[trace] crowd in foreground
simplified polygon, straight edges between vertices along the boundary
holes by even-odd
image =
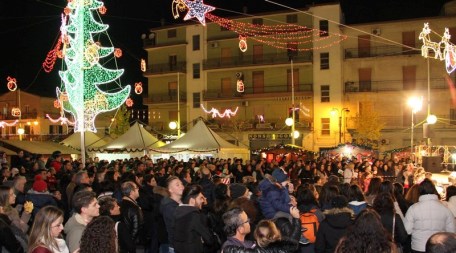
[[[319,158],[308,161],[267,162],[263,159],[243,161],[239,159],[194,158],[185,163],[172,158],[153,161],[147,157],[126,160],[100,161],[96,158],[83,163],[63,159],[59,151],[46,160],[40,155],[31,156],[20,151],[8,164],[5,154],[0,154],[1,168],[0,203],[0,252],[29,252],[33,253],[66,252],[173,253],[296,252],[378,253],[415,252],[445,253],[456,252],[456,186],[448,186],[442,194],[438,192],[432,179],[432,174],[406,160],[386,160],[359,161],[355,158]]]

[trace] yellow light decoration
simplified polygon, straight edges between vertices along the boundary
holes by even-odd
[[[17,85],[16,78],[13,78],[8,76],[7,79],[7,88],[11,91],[15,91],[17,89]]]
[[[186,10],[187,8],[183,0],[173,0],[172,3],[172,8],[173,17],[176,19],[180,17],[179,12],[182,12]]]
[[[121,69],[109,69],[103,66],[103,64],[117,59],[113,56],[114,51],[114,47],[104,47],[98,42],[94,42],[94,37],[101,33],[108,36],[106,30],[110,27],[94,19],[94,14],[103,6],[103,2],[98,0],[74,0],[68,2],[67,8],[71,10],[68,15],[68,21],[62,24],[63,30],[67,31],[68,43],[64,56],[64,70],[59,72],[63,85],[57,89],[57,98],[60,100],[63,110],[72,114],[75,119],[75,132],[86,131],[96,132],[96,128],[94,122],[97,115],[104,112],[115,110],[125,102],[130,93],[131,87],[129,86],[122,87],[120,83],[120,76],[125,72]],[[99,86],[103,84],[112,83],[118,84],[118,88],[113,89],[109,92],[101,90]],[[67,96],[67,100],[61,98],[62,95]],[[100,59],[106,59],[100,63]]]
[[[18,120],[16,120],[11,123],[6,122],[4,121],[0,121],[0,128],[4,128],[6,126],[15,126],[18,122]]]
[[[12,107],[11,114],[13,117],[19,117],[21,116],[21,112],[20,108],[14,107],[13,109]]]
[[[226,109],[222,114],[218,109],[214,108],[210,109],[212,110],[206,110],[206,109],[201,103],[201,107],[205,113],[210,114],[211,114],[212,118],[218,117],[223,118],[228,117],[226,118],[231,118],[231,117],[236,115],[239,108],[240,107],[235,107],[237,108],[233,111],[230,109]]]
[[[450,42],[451,36],[449,33],[449,29],[445,28],[443,36],[441,38],[440,42],[435,42],[431,40],[430,35],[432,31],[429,26],[429,23],[425,23],[421,33],[419,35],[419,40],[422,40],[423,44],[421,48],[421,55],[426,58],[430,57],[429,53],[433,54],[433,58],[438,60],[445,61],[446,69],[447,73],[452,73],[456,68],[456,46]]]
[[[141,70],[142,72],[146,72],[146,61],[143,59],[141,59],[141,63],[140,64]]]

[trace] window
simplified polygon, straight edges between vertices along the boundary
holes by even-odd
[[[414,54],[415,52],[416,51],[410,48],[416,48],[415,37],[415,31],[408,31],[406,32],[402,32],[402,44],[403,44],[409,47],[403,47],[403,51],[402,53],[407,55],[408,54]]]
[[[199,108],[200,106],[200,100],[201,96],[199,92],[195,92],[197,93],[193,93],[193,108]]]
[[[194,64],[193,65],[193,78],[195,79],[199,79],[200,77],[200,63],[196,63]]]
[[[321,131],[321,135],[330,135],[330,118],[321,118],[321,124],[322,126]]]
[[[177,123],[178,115],[178,111],[168,111],[168,115],[169,121],[176,121]]]
[[[261,18],[255,18],[253,19],[252,20],[252,24],[257,25],[263,25],[263,19]]]
[[[253,71],[252,74],[253,88],[253,92],[254,94],[263,93],[264,91],[264,71]]]
[[[371,75],[372,69],[370,68],[360,68],[359,70],[358,68],[359,80],[359,91],[361,92],[365,92],[372,91],[371,86],[372,81],[371,80]]]
[[[49,125],[49,134],[62,134],[63,132],[63,126],[61,125]]]
[[[168,93],[170,97],[177,96],[177,82],[169,82],[168,85]]]
[[[321,100],[322,104],[324,102],[330,102],[330,86],[328,85],[322,85],[321,88]]]
[[[172,71],[177,69],[177,55],[170,55],[169,58],[169,67],[170,69],[168,70]]]
[[[200,49],[200,35],[194,35],[193,38],[192,43],[193,41],[193,51],[201,50]]]
[[[298,18],[297,14],[290,14],[286,16],[286,22],[289,23],[297,23]]]
[[[263,45],[254,45],[253,48],[253,63],[255,64],[262,63],[263,61]]]
[[[328,69],[329,69],[329,53],[320,53],[320,68],[321,70]]]
[[[175,38],[177,35],[177,30],[175,29],[172,29],[168,30],[167,34],[168,38]]]
[[[329,31],[329,27],[328,20],[320,20],[319,23],[320,37],[325,37],[329,35],[328,33]]]
[[[231,91],[231,78],[222,78],[221,81],[221,92],[224,97],[231,96],[232,92]]]
[[[370,35],[359,35],[358,38],[358,57],[370,57],[371,46],[370,41]]]
[[[416,85],[416,66],[403,66],[403,89],[406,90],[411,90],[415,89]]]

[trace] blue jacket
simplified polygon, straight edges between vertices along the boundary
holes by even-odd
[[[260,182],[259,186],[259,190],[262,192],[261,196],[258,200],[261,210],[263,214],[266,219],[272,219],[276,213],[280,211],[287,213],[289,213],[290,205],[290,199],[288,191],[285,187],[279,187],[267,179],[265,179]]]

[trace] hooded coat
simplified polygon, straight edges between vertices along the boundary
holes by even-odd
[[[315,245],[315,253],[333,253],[338,243],[339,239],[345,235],[347,228],[353,224],[353,219],[354,213],[350,208],[346,207],[347,208],[335,208],[324,211],[325,219],[321,222],[317,233]]]
[[[259,187],[260,192],[261,191],[262,195],[258,200],[261,210],[263,214],[266,219],[272,219],[277,212],[281,211],[286,213],[290,213],[290,199],[288,189],[284,187],[281,187],[273,183],[269,179],[265,179],[260,182]]]

